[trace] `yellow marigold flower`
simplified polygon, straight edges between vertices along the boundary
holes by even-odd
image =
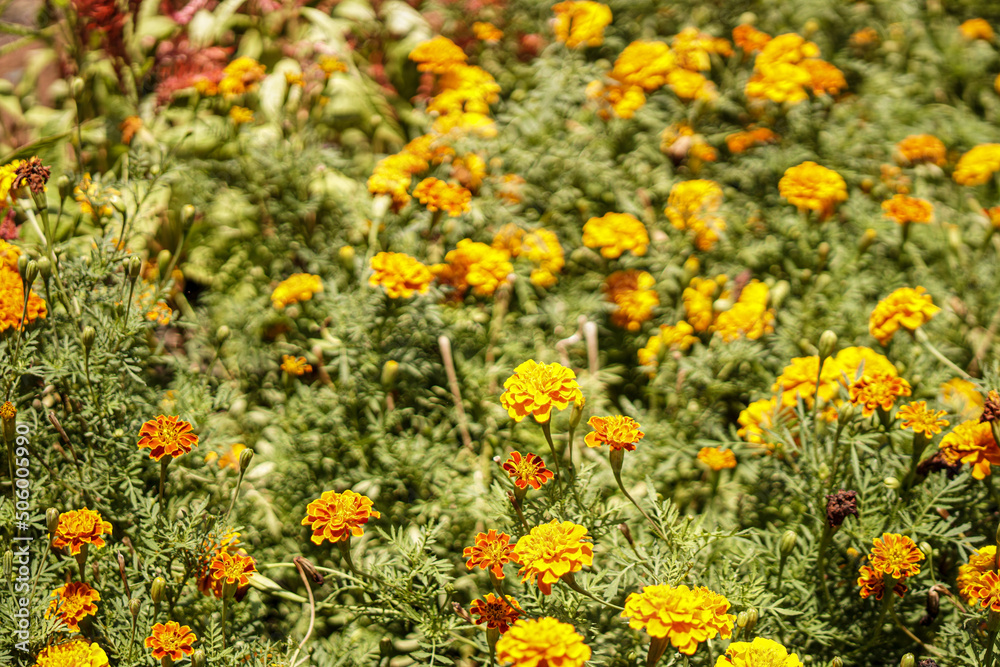
[[[461,133],[466,133],[484,138],[494,138],[497,134],[496,125],[492,118],[483,113],[461,112],[456,112],[440,116],[433,124],[432,130],[439,135],[447,135],[452,132]]]
[[[980,480],[991,474],[991,465],[1000,465],[1000,451],[995,440],[989,423],[981,423],[976,420],[969,420],[958,425],[940,441],[939,446],[946,458],[953,463],[959,462],[973,465],[972,476]]]
[[[812,406],[814,398],[818,394],[821,401],[828,402],[837,396],[840,387],[839,383],[840,371],[834,359],[828,358],[824,361],[821,374],[819,374],[819,356],[793,358],[772,387],[772,391],[779,392],[782,405],[793,408],[800,396],[808,408]],[[816,385],[818,374],[820,385]]]
[[[254,59],[246,56],[235,59],[226,66],[222,79],[218,85],[218,92],[226,96],[233,96],[240,95],[255,89],[257,83],[264,79],[266,71],[265,67]]]
[[[502,667],[510,665],[518,667],[583,667],[591,655],[591,650],[571,625],[550,617],[517,620],[496,644],[496,659]]]
[[[438,83],[440,92],[431,101],[428,106],[428,111],[444,115],[463,112],[489,114],[489,105],[499,100],[500,87],[492,76],[480,67],[475,66],[457,65],[440,76]]]
[[[733,642],[727,647],[726,652],[717,659],[714,667],[803,667],[803,663],[799,659],[795,653],[789,654],[786,648],[781,644],[772,640],[761,637],[756,637],[750,642]]]
[[[992,177],[994,173],[1000,170],[1000,144],[991,143],[976,146],[962,155],[957,164],[953,176],[953,180],[958,183],[967,186],[981,185],[988,182]]]
[[[64,623],[71,632],[80,632],[79,623],[87,616],[91,616],[97,614],[97,607],[95,603],[101,600],[100,594],[84,582],[71,582],[54,590],[51,595],[55,599],[51,601],[50,606],[44,617],[49,618],[54,616]]]
[[[486,174],[486,164],[483,158],[477,153],[469,153],[462,157],[456,157],[452,162],[452,177],[463,185],[471,190],[476,190],[481,185]]]
[[[900,429],[911,429],[916,433],[923,433],[929,438],[940,432],[942,428],[948,426],[949,422],[943,418],[947,412],[928,409],[925,401],[916,401],[901,407],[897,413],[897,418],[901,420]]]
[[[859,577],[857,582],[860,587],[859,595],[864,599],[874,595],[876,600],[881,600],[885,592],[885,583],[882,572],[866,565],[862,565],[859,572]],[[896,580],[893,591],[897,596],[902,597],[907,592],[907,587],[902,580]]]
[[[463,50],[448,38],[438,35],[432,39],[421,43],[410,52],[409,59],[418,63],[418,70],[425,72],[444,73],[457,66],[462,65],[467,61],[467,57]]]
[[[146,319],[152,322],[156,322],[161,325],[165,325],[169,324],[173,311],[164,301],[158,301],[152,305],[145,315]]]
[[[463,552],[463,558],[469,559],[466,564],[469,570],[473,570],[477,567],[483,570],[489,570],[496,579],[503,579],[505,575],[502,569],[506,563],[511,562],[511,553],[514,547],[510,542],[510,536],[505,533],[498,533],[492,528],[488,533],[477,533],[474,546],[466,547]]]
[[[703,587],[691,589],[684,585],[673,587],[665,584],[645,586],[641,593],[631,593],[626,600],[621,616],[629,619],[629,626],[635,630],[644,629],[653,639],[667,639],[682,654],[693,655],[700,644],[718,636],[727,640],[731,635],[735,615],[726,613],[730,605],[726,598]]]
[[[604,28],[612,22],[612,14],[610,9],[607,5],[587,0],[568,0],[555,5],[551,8],[555,14],[555,23],[554,28],[557,41],[566,43],[568,48],[577,48],[582,45],[589,46],[600,46],[603,42]]]
[[[120,195],[119,191],[113,188],[103,187],[100,182],[92,179],[90,173],[85,173],[79,184],[74,187],[74,199],[78,204],[82,213],[95,217],[111,217],[115,211],[111,201]],[[2,173],[0,171],[0,195],[4,195]]]
[[[523,456],[519,452],[513,451],[502,466],[518,489],[526,489],[529,484],[537,490],[549,480],[554,478],[554,473],[546,468],[543,459],[534,453],[529,453]]]
[[[21,254],[20,248],[1,239],[0,240],[0,270],[10,270],[16,272],[18,271],[17,266],[18,260]]]
[[[609,445],[612,451],[616,450],[635,451],[635,444],[644,437],[644,433],[639,430],[640,425],[630,417],[624,416],[611,416],[603,417],[593,416],[586,423],[595,430],[585,435],[585,442],[588,447],[597,448],[605,444]]]
[[[312,367],[304,357],[297,357],[289,355],[283,355],[282,358],[281,370],[291,375],[299,376],[312,371]]]
[[[735,468],[737,462],[734,453],[730,449],[715,447],[717,448],[702,447],[697,456],[698,460],[705,464],[715,471]]]
[[[845,180],[836,172],[811,161],[807,161],[799,165],[787,169],[779,183],[779,191],[782,197],[801,210],[811,210],[819,212],[824,219],[832,213],[836,204],[848,198]]]
[[[193,653],[193,644],[198,639],[189,626],[182,626],[172,620],[165,624],[158,623],[153,626],[150,636],[145,639],[145,647],[153,649],[152,654],[153,658],[157,660],[167,657],[174,661],[179,661],[186,655]]]
[[[372,287],[383,286],[389,298],[409,298],[416,292],[423,294],[427,292],[434,277],[430,269],[419,261],[403,253],[380,252],[371,259],[371,266],[373,273],[369,278],[369,283]]]
[[[280,310],[289,305],[311,300],[315,293],[323,292],[323,287],[319,276],[302,273],[292,275],[277,286],[272,293],[271,297],[273,308]]]
[[[60,514],[58,523],[52,543],[53,548],[68,548],[70,554],[75,556],[90,545],[100,548],[106,545],[102,535],[112,533],[112,525],[104,520],[99,512],[85,508],[80,510],[73,510]]]
[[[459,185],[447,183],[436,178],[430,177],[420,182],[413,191],[413,195],[432,212],[440,210],[446,211],[452,217],[456,217],[470,210],[471,192],[465,188]]]
[[[673,92],[682,100],[695,100],[712,101],[716,99],[718,95],[714,82],[709,81],[702,73],[683,69],[674,69],[667,76],[667,83]]]
[[[508,223],[501,227],[495,235],[492,244],[493,248],[507,252],[511,258],[516,258],[521,254],[525,232],[516,223]]]
[[[750,25],[746,24],[742,24],[733,29],[732,34],[734,44],[748,54],[756,53],[762,50],[772,39],[770,35],[757,29]]]
[[[458,295],[462,295],[471,286],[475,294],[482,296],[491,296],[500,285],[506,282],[513,269],[507,252],[470,239],[464,239],[458,243],[457,247],[445,256],[446,263],[432,266],[430,270],[441,283],[453,287]]]
[[[795,417],[790,407],[779,405],[776,398],[767,399],[760,399],[751,403],[740,414],[737,421],[741,428],[737,431],[738,437],[751,444],[763,447],[769,451],[773,451],[777,446],[772,442],[770,433],[778,431],[782,425]]]
[[[908,135],[896,145],[897,162],[905,166],[926,163],[934,164],[938,166],[944,166],[946,161],[946,148],[941,140],[930,134]]]
[[[659,305],[659,297],[653,289],[656,280],[648,272],[631,270],[615,272],[608,276],[603,286],[607,300],[618,306],[611,316],[613,324],[629,331],[638,331],[642,323],[652,318],[654,308]]]
[[[317,63],[327,78],[333,74],[348,71],[348,65],[334,56],[324,55],[319,58]]]
[[[942,384],[939,390],[939,399],[954,413],[958,413],[963,419],[978,420],[983,411],[984,400],[975,384],[961,378],[955,378]]]
[[[847,389],[864,375],[882,375],[897,376],[898,372],[895,366],[884,356],[875,352],[870,348],[861,346],[845,348],[836,354],[835,362],[840,374],[840,381]]]
[[[782,62],[797,64],[808,58],[818,57],[820,53],[818,46],[795,33],[786,33],[777,36],[768,41],[761,53],[756,57],[755,65],[764,65]]]
[[[848,86],[843,73],[837,67],[821,59],[806,59],[800,65],[810,76],[810,85],[815,95],[827,94],[835,95]]]
[[[241,553],[233,553],[223,550],[217,553],[210,566],[211,570],[210,577],[220,584],[233,585],[241,587],[249,585],[251,575],[257,572],[253,558]]]
[[[731,153],[737,154],[742,153],[748,150],[752,147],[759,145],[778,142],[779,138],[772,130],[765,128],[757,128],[751,130],[734,133],[726,136],[726,141],[727,147]]]
[[[531,529],[530,533],[521,537],[511,553],[511,559],[522,566],[518,573],[522,575],[522,581],[536,582],[542,594],[551,595],[551,585],[559,581],[561,577],[571,574],[593,563],[593,550],[585,527],[568,521],[560,522],[554,518],[550,523],[540,525]]]
[[[883,533],[882,538],[874,538],[872,548],[868,556],[872,569],[881,574],[897,580],[916,575],[920,572],[919,561],[924,560],[924,555],[917,547],[911,538],[897,534]]]
[[[600,81],[592,81],[587,87],[587,99],[597,101],[601,107],[598,112],[599,116],[604,120],[608,120],[612,113],[617,117],[623,119],[629,119],[646,104],[646,97],[640,86],[622,84],[606,85]]]
[[[711,68],[710,54],[715,53],[727,57],[732,54],[732,48],[728,40],[713,37],[693,27],[687,27],[673,37],[672,42],[672,47],[677,57],[678,66],[689,71],[705,71]]]
[[[504,35],[503,31],[499,29],[491,23],[487,22],[475,22],[472,27],[475,37],[481,41],[492,42],[497,42],[501,40]]]
[[[990,569],[981,576],[976,584],[975,596],[979,599],[981,608],[990,610],[1000,612],[1000,577],[995,570]]]
[[[609,76],[627,88],[638,87],[647,92],[651,92],[667,84],[667,75],[676,67],[676,58],[666,43],[658,41],[649,41],[637,40],[629,44],[618,57]]]
[[[561,410],[567,408],[571,403],[583,401],[583,396],[573,371],[555,362],[548,364],[539,364],[529,359],[518,366],[504,384],[505,392],[500,399],[501,405],[517,423],[529,415],[533,416],[538,423],[548,422],[553,409]]]
[[[24,283],[16,268],[10,268],[7,263],[8,259],[0,259],[0,293],[0,333],[10,328],[20,329],[22,314],[24,315],[24,323],[28,324],[47,317],[47,303],[33,291],[29,289],[27,311],[24,310]],[[17,254],[11,254],[16,267]]]
[[[975,604],[981,600],[979,582],[985,573],[993,571],[996,565],[996,545],[988,545],[980,548],[969,556],[969,562],[960,566],[956,584],[960,594],[968,603]]]
[[[775,62],[768,64],[759,64],[746,84],[745,93],[749,98],[756,98],[767,99],[777,103],[798,103],[804,101],[808,96],[804,86],[811,85],[813,80],[809,72],[802,66],[786,62]]]
[[[155,418],[145,422],[139,430],[138,449],[150,448],[150,458],[159,461],[165,456],[176,458],[191,451],[193,447],[197,446],[199,439],[197,435],[193,433],[193,427],[189,422],[180,420],[178,416],[168,416],[160,415]]]
[[[897,194],[893,198],[882,203],[882,208],[886,217],[895,221],[900,224],[915,223],[930,223],[933,216],[933,206],[928,200]]]
[[[319,498],[309,503],[306,516],[300,524],[310,526],[313,531],[311,541],[319,546],[325,539],[332,543],[349,540],[351,536],[363,536],[363,525],[367,523],[371,517],[381,518],[380,512],[371,509],[373,502],[370,498],[347,489],[342,493],[331,491],[324,491]]]
[[[869,333],[884,346],[891,340],[900,327],[914,331],[935,316],[941,309],[933,304],[931,297],[922,286],[915,288],[899,288],[877,304],[870,316],[869,325]]]
[[[959,26],[959,30],[963,38],[970,40],[976,40],[993,41],[994,37],[994,31],[988,22],[982,18],[974,18],[965,21]]]
[[[708,331],[712,324],[715,316],[713,304],[715,292],[718,288],[718,283],[713,280],[698,277],[694,277],[683,292],[682,297],[686,313],[686,321],[698,332]]]
[[[205,457],[205,462],[209,464],[216,462],[219,468],[231,468],[238,471],[240,454],[248,447],[241,443],[233,443],[221,456],[216,452],[209,452]]]
[[[0,201],[6,206],[6,201],[12,187],[14,181],[17,177],[16,171],[24,161],[20,160],[15,160],[8,164],[0,167]],[[88,174],[85,178],[90,178]]]
[[[507,632],[518,619],[522,610],[520,606],[514,598],[508,596],[506,600],[488,593],[482,600],[477,599],[471,603],[469,611],[476,618],[474,622],[478,625],[486,624],[487,628],[497,630],[502,634]]]
[[[642,256],[646,254],[649,242],[649,238],[644,224],[630,214],[614,213],[608,213],[599,218],[593,216],[585,224],[583,230],[583,244],[589,248],[600,248],[600,252],[603,257],[611,259],[618,258],[626,251],[631,251],[633,255]]]
[[[757,340],[765,334],[773,332],[774,311],[766,307],[769,291],[766,284],[754,280],[744,287],[736,304],[728,310],[719,314],[711,330],[718,332],[724,341],[730,342],[744,336],[750,340]]]
[[[872,415],[877,408],[887,411],[891,410],[897,397],[911,395],[911,387],[906,380],[897,376],[887,375],[870,375],[866,374],[850,386],[850,399],[853,404],[862,406],[862,414],[866,417]]]
[[[38,654],[34,667],[109,667],[109,658],[102,648],[96,643],[91,643],[83,639],[76,639],[71,641],[46,647]]]
[[[254,114],[252,110],[248,108],[239,106],[234,106],[230,108],[229,113],[230,118],[235,125],[250,123],[254,120]]]
[[[725,230],[725,222],[715,214],[721,205],[722,197],[721,187],[714,181],[700,179],[680,182],[672,186],[665,213],[674,228],[681,230],[694,230],[696,246],[702,250],[710,250],[718,240],[721,232]]]
[[[527,232],[522,239],[522,249],[521,254],[536,266],[529,277],[534,285],[545,288],[552,287],[557,281],[557,276],[565,265],[564,252],[555,233],[547,229],[541,228],[531,232]]]
[[[694,334],[694,328],[682,319],[675,326],[661,325],[658,332],[650,337],[645,347],[638,350],[638,361],[641,366],[657,366],[659,362],[659,355],[661,350],[674,350],[685,351],[699,340]]]

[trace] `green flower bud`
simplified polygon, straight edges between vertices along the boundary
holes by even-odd
[[[834,657],[830,664],[830,667],[843,667],[844,664],[842,659],[838,657]]]
[[[907,653],[901,658],[900,663],[900,667],[914,667],[915,663],[915,656],[911,653]]]
[[[254,454],[253,450],[249,448],[245,448],[240,452],[239,459],[239,464],[241,473],[246,471],[250,464],[253,458]]]
[[[139,615],[141,608],[141,601],[136,598],[132,598],[129,602],[129,610],[134,619]]]
[[[797,535],[793,530],[788,530],[782,535],[779,546],[780,553],[782,557],[786,557],[794,550],[797,540]]]
[[[167,278],[164,273],[169,265],[172,257],[170,250],[164,249],[157,254],[157,265],[161,278]]]
[[[142,266],[142,260],[137,256],[132,256],[129,260],[127,269],[128,271],[128,276],[131,281],[135,281],[140,274]]]
[[[30,287],[34,282],[38,275],[38,268],[37,261],[33,260],[29,260],[26,265],[24,275],[24,282],[25,286]]]
[[[838,410],[838,420],[841,424],[845,424],[851,421],[855,415],[855,407],[852,403],[845,401]]]
[[[19,275],[24,278],[27,265],[29,259],[27,255],[22,254],[18,256],[17,263],[17,267]]]
[[[571,407],[570,426],[571,429],[576,429],[582,419],[584,404],[585,406],[585,400],[581,397],[579,401],[574,401]]]
[[[820,266],[824,264],[828,258],[831,248],[830,244],[826,242],[822,242],[817,248],[817,253]]]
[[[338,253],[338,257],[344,269],[350,271],[354,270],[354,264],[356,252],[353,246],[349,245],[344,245],[339,248]]]
[[[736,624],[740,629],[745,628],[749,619],[749,615],[746,611],[742,611],[737,614]]]
[[[216,344],[221,346],[228,338],[231,332],[229,326],[223,325],[217,329],[216,334]]]
[[[46,525],[50,536],[54,536],[58,527],[60,518],[60,513],[55,507],[51,507],[46,510]]]
[[[191,663],[192,667],[205,667],[206,663],[206,655],[202,649],[197,649],[191,656]]]
[[[877,238],[877,234],[875,230],[870,228],[865,231],[860,240],[858,246],[859,255],[867,251]]]
[[[57,181],[57,186],[60,197],[60,200],[64,200],[72,194],[73,187],[72,183],[67,175],[61,175]]]
[[[381,382],[384,389],[389,390],[393,388],[398,375],[398,371],[399,363],[393,360],[388,360],[383,367],[381,377]]]
[[[819,354],[822,359],[825,359],[832,354],[837,344],[838,338],[835,332],[826,329],[821,335],[818,346]]]
[[[38,271],[44,281],[48,281],[51,277],[52,267],[51,261],[46,257],[43,257],[37,260]]]
[[[89,354],[90,350],[91,350],[96,337],[96,331],[93,326],[84,326],[81,336],[82,342],[86,353]]]
[[[185,227],[189,226],[193,220],[195,216],[196,211],[193,205],[188,204],[182,207],[180,214],[181,223]]]
[[[152,582],[150,590],[150,596],[154,604],[159,604],[163,600],[167,583],[163,577],[158,576]]]
[[[752,632],[759,618],[759,614],[756,608],[751,608],[747,610],[748,618],[746,626],[745,631],[748,634]]]
[[[890,476],[884,479],[884,485],[888,488],[894,490],[899,489],[902,483],[896,477]]]

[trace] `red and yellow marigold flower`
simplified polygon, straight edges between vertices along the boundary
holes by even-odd
[[[968,603],[975,604],[980,601],[980,582],[984,574],[993,571],[996,566],[996,545],[989,545],[980,548],[976,551],[970,554],[968,563],[960,566],[956,582],[959,593]]]
[[[611,259],[620,257],[624,252],[629,251],[634,255],[641,256],[645,255],[649,244],[649,238],[644,224],[630,214],[616,213],[608,213],[599,218],[595,217],[589,219],[585,224],[583,230],[583,244],[589,248],[600,248],[600,252],[603,257]]]
[[[290,355],[283,355],[282,358],[281,370],[291,375],[299,376],[312,371],[312,366],[308,364],[305,357],[297,357]]]
[[[897,162],[905,166],[927,163],[939,166],[944,166],[946,162],[946,148],[943,142],[935,136],[928,134],[919,134],[908,136],[896,144]]]
[[[636,443],[644,437],[644,433],[639,430],[640,425],[630,417],[616,415],[604,417],[593,416],[587,422],[594,430],[585,436],[585,442],[588,447],[597,448],[607,443],[612,451],[616,450],[635,451]]]
[[[371,266],[373,272],[368,281],[371,287],[382,286],[390,298],[409,298],[415,293],[426,294],[434,277],[429,267],[410,256],[403,253],[381,252],[372,257]]]
[[[82,639],[76,639],[65,643],[51,645],[43,648],[37,657],[34,667],[109,667],[109,660],[107,655],[97,643],[92,643]]]
[[[413,196],[426,206],[429,211],[435,212],[440,210],[447,212],[449,216],[456,217],[471,210],[471,192],[460,185],[448,183],[433,177],[429,177],[421,181],[413,191]]]
[[[291,276],[279,284],[272,293],[271,297],[273,308],[280,310],[289,305],[310,300],[314,294],[321,292],[323,288],[319,276],[302,273],[298,273]]]
[[[567,408],[570,403],[582,402],[583,396],[574,372],[558,363],[540,364],[531,359],[518,366],[504,384],[505,392],[500,399],[501,405],[516,422],[520,422],[530,414],[540,423],[548,422],[553,409],[562,410]]]
[[[996,612],[1000,612],[1000,576],[998,576],[997,571],[991,569],[985,572],[978,580],[975,586],[974,596],[979,600],[981,608],[990,610]]]
[[[659,297],[654,288],[655,280],[649,272],[631,269],[624,271],[617,271],[608,276],[603,286],[607,299],[617,307],[610,316],[613,324],[629,331],[638,331],[643,323],[652,318],[654,308],[659,305]]]
[[[885,593],[885,582],[883,577],[883,573],[866,565],[862,565],[859,571],[859,577],[857,581],[860,588],[859,594],[864,599],[871,596],[878,600],[882,600]],[[902,597],[909,588],[901,580],[896,580],[894,584],[893,591],[897,596]]]
[[[529,453],[523,456],[517,451],[511,453],[502,466],[514,483],[520,489],[526,489],[529,484],[537,490],[549,480],[554,478],[554,473],[545,468],[545,464],[541,457],[533,453]]]
[[[239,533],[235,531],[230,531],[219,536],[212,534],[202,541],[201,548],[197,554],[196,577],[196,583],[199,591],[204,595],[213,595],[220,600],[224,594],[224,581],[214,578],[212,566],[223,552],[231,556],[247,556],[246,552],[240,547]],[[238,590],[237,598],[241,597]]]
[[[178,416],[168,416],[160,415],[142,424],[139,432],[138,449],[150,448],[150,458],[159,461],[165,456],[176,458],[191,451],[198,444],[199,438],[193,431],[192,425],[188,422],[180,420]]]
[[[838,173],[811,161],[807,161],[799,165],[787,169],[779,183],[779,191],[782,197],[802,211],[809,210],[818,212],[823,219],[830,216],[837,204],[846,200],[848,196],[845,180]]]
[[[994,173],[1000,170],[1000,144],[996,143],[977,145],[961,156],[953,173],[953,180],[961,185],[972,186],[985,184],[992,178]]]
[[[730,605],[726,598],[703,587],[690,589],[686,586],[653,585],[644,587],[642,593],[631,593],[626,600],[621,616],[629,619],[629,626],[635,630],[644,629],[653,639],[667,639],[682,654],[693,655],[699,645],[717,636],[725,639],[730,638],[735,615],[727,613]]]
[[[933,216],[933,205],[927,200],[906,195],[898,194],[881,204],[885,216],[901,225],[911,223],[931,223]]]
[[[887,375],[871,375],[867,373],[850,386],[850,400],[854,404],[862,407],[862,414],[866,417],[872,415],[878,407],[887,412],[891,410],[897,397],[907,396],[911,395],[911,387],[906,380],[897,376]]]
[[[445,257],[446,263],[432,266],[430,270],[442,284],[452,286],[458,296],[463,295],[470,286],[474,293],[481,296],[491,296],[501,284],[506,283],[513,269],[507,252],[470,239],[464,239],[457,244],[456,249],[449,251]]]
[[[95,603],[101,600],[99,593],[84,582],[71,582],[54,590],[51,595],[54,599],[50,602],[50,606],[44,617],[49,618],[54,616],[64,623],[71,632],[80,632],[79,623],[87,616],[91,616],[97,614],[97,607]]]
[[[696,458],[714,471],[718,471],[735,468],[737,463],[734,453],[729,449],[718,447],[702,447]]]
[[[922,286],[914,288],[905,287],[897,289],[877,304],[870,316],[869,331],[884,347],[901,327],[913,332],[935,316],[941,309],[933,303],[932,298]]]
[[[365,496],[348,490],[341,493],[330,491],[323,492],[320,498],[309,503],[306,516],[300,524],[310,526],[313,532],[311,541],[319,546],[326,539],[332,543],[349,540],[351,536],[363,536],[363,527],[372,517],[381,518],[380,513],[372,509],[373,501]]]
[[[522,619],[513,624],[496,645],[496,658],[501,667],[583,667],[591,655],[591,650],[571,625],[550,617],[544,617],[537,619]]]
[[[549,523],[531,528],[530,533],[521,537],[511,553],[511,559],[522,566],[518,573],[522,575],[522,581],[536,582],[543,595],[551,595],[551,586],[562,578],[592,564],[593,550],[585,527],[568,521],[560,522],[554,519]]]
[[[157,660],[167,657],[174,661],[182,660],[183,656],[193,653],[193,643],[198,639],[189,626],[182,626],[172,620],[165,624],[157,623],[152,627],[150,636],[145,639],[145,648],[152,648],[152,657]]]
[[[901,407],[897,413],[896,417],[901,420],[900,428],[911,430],[918,434],[922,433],[929,438],[936,434],[941,432],[941,429],[948,426],[949,422],[943,418],[947,412],[928,409],[926,401],[915,401]]]
[[[555,14],[555,21],[554,28],[557,40],[564,43],[570,48],[577,48],[581,46],[600,46],[603,42],[604,28],[612,22],[612,14],[610,8],[606,5],[588,0],[569,0],[555,4],[551,9]]]
[[[477,567],[484,570],[489,570],[496,579],[504,579],[503,567],[506,563],[511,562],[511,554],[513,547],[510,541],[510,536],[505,533],[499,533],[493,528],[487,533],[481,533],[477,534],[474,545],[464,549],[462,557],[468,559],[466,565],[469,570],[473,570]]]
[[[60,514],[58,523],[52,543],[53,548],[68,548],[71,555],[76,555],[84,548],[92,544],[97,549],[106,545],[102,535],[112,533],[112,527],[110,523],[104,520],[98,511],[84,508],[80,510],[73,510]]]
[[[724,653],[717,660],[714,667],[803,667],[803,663],[799,659],[795,653],[789,653],[783,645],[775,641],[761,637],[756,637],[750,642],[731,642]]]
[[[940,441],[939,448],[948,460],[954,463],[960,462],[973,465],[972,476],[980,480],[991,474],[991,465],[1000,465],[1000,451],[995,440],[989,423],[981,423],[977,420],[969,420],[958,425]]]
[[[883,574],[897,580],[916,575],[920,572],[919,561],[924,560],[924,556],[910,537],[885,532],[881,538],[874,538],[873,545],[868,557],[873,569]]]
[[[210,575],[212,579],[220,584],[241,587],[249,585],[251,575],[256,572],[255,562],[253,558],[243,553],[230,553],[223,549],[214,558],[210,566],[211,570]]]
[[[475,617],[474,622],[478,625],[486,625],[488,629],[497,630],[502,634],[507,632],[518,619],[522,611],[520,606],[514,598],[508,596],[506,600],[491,594],[486,594],[482,600],[477,599],[472,602],[469,611]]]

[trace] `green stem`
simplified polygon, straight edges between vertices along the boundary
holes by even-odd
[[[574,591],[603,605],[619,611],[624,611],[624,608],[601,599],[581,587],[576,581],[572,572],[569,572],[560,578]]]
[[[245,473],[241,470],[239,475],[237,484],[234,491],[231,501],[226,513],[224,521],[228,521],[230,515],[233,509],[237,499]]]
[[[666,542],[669,541],[662,532],[659,527],[649,514],[635,501],[625,488],[621,478],[621,469],[624,453],[623,449],[613,449],[611,452],[611,465],[615,479],[620,490],[623,494],[636,508],[644,517],[658,536]]]
[[[915,339],[919,342],[937,359],[957,373],[963,378],[969,380],[973,379],[971,375],[959,367],[953,362],[943,355],[930,341],[926,333],[921,329],[917,329],[914,333]]]
[[[828,523],[824,523],[824,530],[820,540],[819,549],[817,556],[817,573],[819,580],[821,590],[826,608],[830,608],[831,600],[826,580],[826,574],[825,570],[826,560],[826,552],[833,534],[833,530]],[[779,574],[779,586],[780,584],[780,572]]]
[[[158,494],[161,511],[163,510],[165,485],[167,473],[167,468],[171,459],[167,456],[164,456],[160,462],[159,495]]]

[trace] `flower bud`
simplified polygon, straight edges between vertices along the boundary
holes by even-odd
[[[137,256],[132,256],[129,260],[127,269],[128,271],[128,276],[131,281],[135,281],[138,277],[141,271],[142,265],[142,260]]]
[[[60,513],[55,507],[51,507],[46,510],[46,524],[50,537],[55,535],[60,519]]]
[[[192,667],[205,667],[206,663],[206,656],[205,652],[201,649],[197,649],[191,656],[191,663]]]
[[[854,418],[855,412],[855,405],[845,400],[838,410],[838,420],[841,424],[845,424],[849,422]]]
[[[2,428],[4,440],[10,445],[16,440],[16,419],[17,411],[13,403],[9,401],[5,401],[0,408],[0,422],[2,422]]]
[[[740,629],[745,628],[749,619],[749,615],[746,611],[742,611],[737,614],[736,624]]]
[[[129,610],[134,619],[139,615],[141,608],[141,601],[136,598],[132,598],[129,602]]]
[[[628,543],[632,547],[634,547],[634,542],[629,526],[623,522],[618,525],[619,530],[620,530]]]
[[[152,582],[150,590],[150,596],[154,604],[159,604],[163,600],[167,583],[163,577],[158,576]]]
[[[864,233],[859,241],[858,248],[859,253],[862,254],[867,251],[877,238],[877,234],[875,230],[869,227]]]
[[[52,266],[51,261],[46,257],[41,257],[37,262],[38,270],[43,280],[47,282],[51,278]]]
[[[900,667],[914,667],[915,663],[915,656],[911,653],[907,653],[901,658],[900,663]]]
[[[752,632],[759,618],[759,614],[756,608],[752,607],[745,612],[748,614],[747,621],[745,628],[745,632],[748,634]]]
[[[923,553],[925,557],[930,558],[933,554],[933,548],[927,541],[922,541],[918,546],[919,550]]]
[[[790,289],[789,282],[782,280],[775,283],[774,287],[770,291],[770,301],[772,306],[776,309],[780,309],[781,305],[788,294]]]
[[[582,397],[578,400],[573,402],[571,409],[570,424],[570,429],[576,429],[582,419],[584,404],[585,406],[585,401]]]
[[[231,333],[230,328],[226,325],[222,325],[217,329],[215,339],[216,337],[216,344],[220,346],[227,340]]]
[[[884,485],[889,489],[895,490],[900,488],[901,484],[897,477],[890,476],[884,479]]]
[[[22,254],[23,255],[18,256],[17,263],[17,267],[19,275],[24,279],[25,273],[29,259],[26,255]]]
[[[188,204],[181,208],[180,217],[181,222],[184,227],[188,227],[195,217],[196,211],[194,205]]]
[[[827,259],[828,259],[831,248],[830,244],[826,242],[822,242],[817,248],[818,264],[822,266],[826,263]]]
[[[350,245],[344,245],[339,248],[338,255],[339,260],[344,268],[349,271],[353,270],[356,253],[354,247]]]
[[[245,472],[249,466],[253,458],[254,454],[253,450],[249,448],[245,448],[240,452],[239,459],[239,465],[241,473]]]
[[[825,359],[832,354],[836,346],[838,339],[836,333],[830,330],[825,330],[820,336],[818,347],[820,359]]]
[[[165,272],[170,263],[172,255],[169,249],[162,249],[157,256],[157,266],[159,274],[161,278],[166,278]]]
[[[844,664],[842,659],[838,657],[834,657],[830,663],[830,667],[843,667]]]
[[[39,270],[38,268],[37,261],[32,259],[27,262],[24,275],[24,285],[29,288],[34,282],[38,275]]]
[[[389,360],[384,364],[381,375],[381,382],[384,389],[389,390],[393,388],[398,375],[399,362],[393,360]]]
[[[12,550],[8,549],[3,553],[2,567],[3,581],[9,581],[11,576],[13,564],[13,554]]]
[[[85,353],[89,354],[90,350],[91,350],[96,337],[96,330],[90,325],[84,327],[81,335],[81,339],[84,347]]]
[[[794,550],[797,540],[797,535],[793,530],[788,530],[782,535],[779,546],[779,550],[782,557],[786,557]]]
[[[60,200],[64,200],[72,194],[73,185],[67,175],[62,175],[57,180],[57,186],[60,197]]]

